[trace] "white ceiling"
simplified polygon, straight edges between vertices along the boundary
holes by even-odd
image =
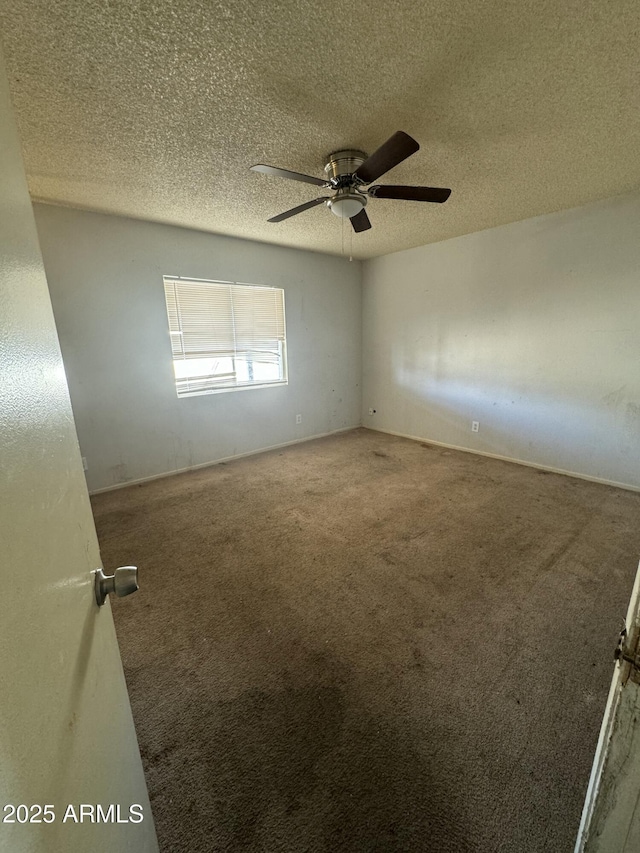
[[[248,166],[261,162],[321,176],[327,153],[342,147],[371,151],[400,128],[418,139],[422,150],[378,181],[451,187],[454,193],[445,205],[372,199],[367,209],[374,228],[353,238],[354,257],[372,257],[640,188],[640,3],[636,0],[431,0],[342,3],[335,0],[199,0],[0,0],[1,31],[32,196],[36,199],[338,254],[342,251],[342,222],[321,206],[277,225],[265,219],[321,194],[316,187],[250,172]],[[350,249],[351,231],[347,223],[344,249]]]

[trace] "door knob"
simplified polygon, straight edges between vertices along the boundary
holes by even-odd
[[[139,570],[134,566],[127,566],[116,568],[114,575],[106,576],[101,568],[95,570],[95,595],[97,603],[100,606],[104,604],[108,595],[112,593],[119,597],[123,597],[135,592],[139,589],[137,576]]]

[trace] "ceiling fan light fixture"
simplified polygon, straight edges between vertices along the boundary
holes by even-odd
[[[361,211],[364,207],[366,203],[366,199],[358,195],[349,193],[343,193],[335,196],[328,201],[328,205],[333,214],[341,218],[346,218],[350,219]]]

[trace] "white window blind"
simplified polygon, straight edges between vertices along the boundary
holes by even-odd
[[[286,354],[284,295],[283,289],[230,282],[192,280],[164,277],[164,284],[177,392],[179,396],[233,389],[286,383]]]

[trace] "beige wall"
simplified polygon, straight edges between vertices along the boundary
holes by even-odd
[[[361,405],[361,273],[360,262],[135,220],[35,204],[36,220],[67,374],[82,452],[88,462],[88,484],[95,490],[359,425]],[[162,274],[231,280],[282,287],[285,291],[289,385],[280,387],[255,389],[177,399],[175,391]],[[296,425],[296,414],[302,414],[302,424]]]
[[[435,441],[640,488],[640,241],[638,237],[640,195],[621,197],[557,214],[545,216],[368,261],[364,265],[363,304],[363,425]],[[481,422],[478,434],[471,431],[472,419]]]

